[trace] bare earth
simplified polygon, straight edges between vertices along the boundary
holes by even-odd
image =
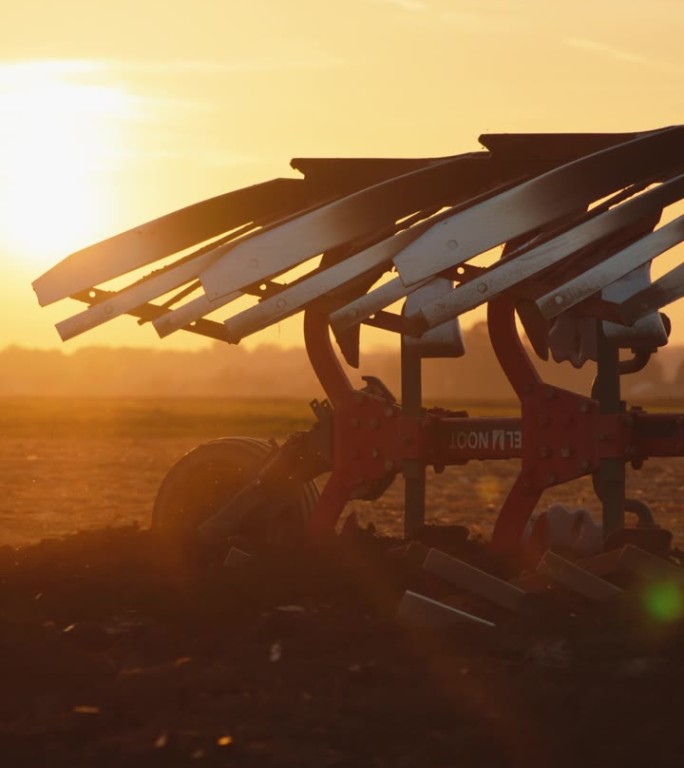
[[[170,765],[341,766],[680,766],[684,760],[684,738],[679,720],[684,698],[684,633],[678,621],[662,624],[646,614],[643,601],[600,614],[585,605],[562,612],[551,610],[534,619],[497,615],[484,605],[473,609],[500,625],[493,634],[416,635],[399,628],[392,617],[405,587],[444,598],[443,588],[384,555],[401,534],[401,484],[397,482],[379,502],[350,504],[363,524],[374,522],[378,536],[363,535],[332,552],[260,560],[240,572],[169,573],[146,527],[156,489],[171,464],[194,445],[222,435],[282,436],[311,422],[306,403],[185,401],[6,400],[1,413],[0,599],[0,764],[10,766]],[[474,462],[429,479],[430,522],[469,527],[471,542],[447,545],[465,559],[483,557],[477,536],[487,537],[500,504],[517,473],[516,462]],[[676,546],[684,544],[684,523],[679,513],[683,484],[681,459],[652,461],[630,477],[630,493],[652,504],[657,521],[674,532]],[[586,480],[558,488],[545,499],[597,509]]]

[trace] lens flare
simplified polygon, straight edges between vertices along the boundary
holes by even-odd
[[[643,596],[645,608],[651,617],[664,623],[671,623],[681,619],[684,615],[684,597],[681,588],[676,584],[665,582],[661,582],[648,587]]]

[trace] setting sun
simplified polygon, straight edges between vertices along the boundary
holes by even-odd
[[[292,157],[437,157],[478,150],[481,133],[631,132],[681,123],[680,95],[684,84],[684,65],[679,40],[684,6],[671,0],[576,2],[572,11],[543,1],[365,0],[325,3],[308,0],[255,0],[251,3],[197,3],[182,9],[157,0],[126,0],[105,6],[73,0],[56,4],[10,3],[3,19],[3,54],[0,60],[0,267],[4,271],[0,294],[0,344],[57,345],[52,309],[39,310],[30,282],[72,252],[168,213],[232,190],[295,174],[288,164]],[[157,345],[157,335],[123,318],[69,344]],[[300,322],[291,321],[263,330],[243,344],[302,345]],[[168,348],[201,347],[204,340],[174,333],[163,341]],[[674,344],[684,341],[684,314],[678,305],[671,308]],[[658,270],[682,257],[662,257]],[[389,334],[373,328],[380,344]]]
[[[116,156],[118,139],[112,127],[112,118],[122,119],[130,109],[129,97],[118,87],[88,81],[90,70],[88,63],[47,61],[4,66],[0,74],[0,88],[3,96],[1,109],[0,144],[2,184],[0,188],[0,236],[4,247],[19,255],[37,269],[48,265],[57,258],[97,237],[107,225],[108,191],[98,177]]]

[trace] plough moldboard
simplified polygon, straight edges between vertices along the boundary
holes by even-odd
[[[541,580],[560,583],[599,602],[620,592],[601,577],[619,567],[681,582],[682,576],[667,559],[672,535],[657,526],[646,504],[625,497],[625,465],[638,469],[648,457],[684,455],[684,414],[649,414],[620,400],[620,378],[644,367],[653,353],[667,343],[671,323],[659,310],[684,295],[684,271],[680,265],[651,282],[651,263],[684,240],[684,216],[676,217],[676,206],[684,197],[684,126],[630,134],[483,135],[481,152],[431,159],[295,159],[291,164],[304,178],[277,179],[198,203],[72,254],[33,283],[41,305],[72,297],[89,306],[56,326],[64,341],[125,313],[153,326],[161,338],[180,330],[234,343],[302,310],[306,350],[328,399],[311,403],[317,421],[310,431],[294,434],[281,445],[248,438],[227,438],[198,446],[173,467],[160,488],[152,522],[171,535],[215,543],[243,533],[277,542],[306,532],[315,539],[332,534],[349,499],[378,499],[400,472],[405,482],[405,534],[409,540],[424,521],[426,471],[476,460],[521,459],[521,470],[499,513],[490,542],[493,552],[507,554],[536,547],[539,573],[528,583],[508,584],[431,550],[424,567],[448,581],[508,607],[518,604]],[[421,359],[465,355],[458,316],[486,303],[492,347],[520,402],[520,418],[471,418],[465,413],[422,406]],[[531,528],[531,517],[545,489],[590,474],[603,509],[601,539],[575,563],[545,549],[553,546],[553,517],[541,515]],[[361,323],[401,335],[401,402],[374,376],[364,376],[365,387],[354,388],[339,362],[330,331],[347,363],[358,368]],[[598,372],[591,392],[583,395],[543,383],[521,341],[516,316],[538,357],[580,365],[595,360]],[[453,609],[428,605],[420,595],[407,594],[401,609],[407,615],[454,620]],[[583,518],[574,517],[564,543],[568,547],[583,534]],[[313,478],[330,472],[319,497]],[[637,526],[625,527],[625,511],[636,512]],[[107,284],[128,275],[130,283],[114,290]],[[157,269],[141,276],[141,270],[157,262]],[[391,308],[404,299],[400,313]]]

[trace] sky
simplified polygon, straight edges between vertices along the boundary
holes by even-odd
[[[0,345],[71,349],[94,345],[189,348],[209,342],[180,332],[160,341],[154,330],[122,317],[63,345],[52,325],[80,308],[67,302],[39,309],[29,283],[69,252],[183,206],[269,178],[294,175],[288,160],[298,156],[372,156],[420,157],[456,154],[479,149],[478,135],[488,132],[635,131],[684,122],[684,4],[679,0],[415,0],[123,0],[105,4],[84,0],[4,0],[0,49]],[[295,317],[246,341],[301,345],[300,320]],[[674,307],[673,341],[684,344],[684,310]],[[381,343],[385,336],[370,336],[367,343]]]

